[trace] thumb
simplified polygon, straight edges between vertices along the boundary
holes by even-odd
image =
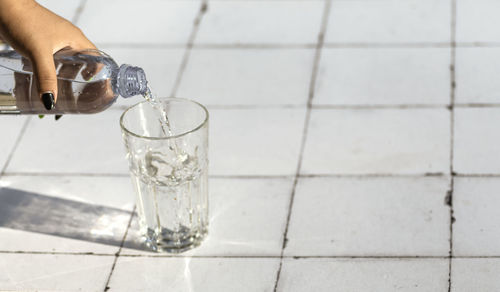
[[[30,57],[33,65],[33,71],[35,75],[39,95],[46,109],[50,110],[54,108],[57,97],[57,82],[56,71],[53,56],[51,51],[45,52],[39,51]]]

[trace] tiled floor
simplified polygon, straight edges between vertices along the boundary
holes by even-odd
[[[500,66],[499,1],[493,0],[228,0],[66,1],[46,0],[40,2],[80,26],[92,41],[119,61],[144,67],[154,90],[160,95],[189,97],[208,106],[210,113],[210,236],[197,248],[179,255],[151,253],[139,246],[133,194],[117,120],[125,107],[142,98],[122,99],[105,112],[91,116],[65,116],[57,122],[50,118],[0,116],[0,290],[35,291],[448,291],[498,291],[500,287],[500,192],[500,130]]]

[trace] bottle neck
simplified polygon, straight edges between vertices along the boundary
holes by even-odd
[[[145,73],[142,68],[124,64],[119,68],[116,78],[115,91],[116,92],[123,97],[126,98],[138,95],[142,95],[146,94],[147,90],[147,81]]]

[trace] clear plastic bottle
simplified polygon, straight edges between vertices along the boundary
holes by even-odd
[[[126,98],[136,95],[145,95],[148,89],[146,77],[144,72],[141,68],[123,64],[119,67],[111,57],[101,51],[93,50],[76,51],[69,49],[65,49],[54,54],[58,83],[58,94],[55,108],[49,111],[45,109],[39,95],[35,79],[33,77],[31,62],[14,51],[0,51],[0,114],[74,114],[78,113],[85,114],[101,112],[113,104],[119,95]]]

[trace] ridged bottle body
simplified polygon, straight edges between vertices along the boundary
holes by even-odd
[[[0,114],[87,114],[101,112],[112,105],[120,95],[126,97],[145,93],[147,86],[144,71],[140,68],[127,65],[118,66],[112,58],[101,51],[93,50],[76,51],[65,48],[54,55],[57,76],[58,90],[57,101],[54,109],[47,111],[40,99],[36,81],[33,72],[31,62],[14,51],[0,51]]]

